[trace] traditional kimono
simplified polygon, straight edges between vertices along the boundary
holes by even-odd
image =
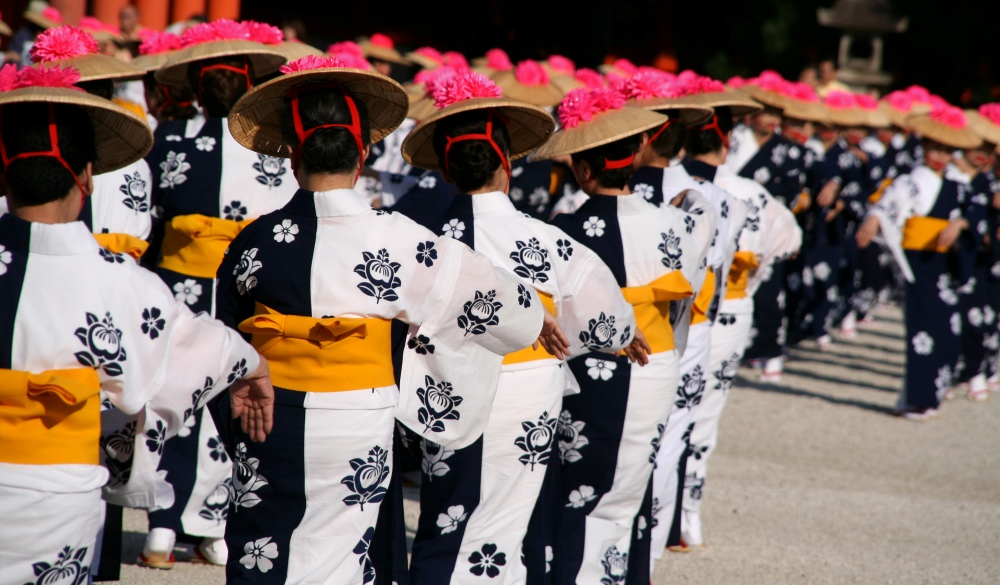
[[[968,203],[963,212],[977,243],[973,267],[974,281],[960,291],[960,301],[959,305],[963,320],[961,337],[962,357],[956,376],[957,382],[968,382],[975,378],[975,389],[981,390],[986,388],[988,345],[994,342],[990,339],[995,333],[995,313],[990,305],[989,288],[990,269],[996,259],[993,246],[984,244],[984,239],[990,234],[987,217],[988,209],[992,209],[993,190],[991,174],[977,173],[970,180],[965,176],[955,177],[957,181],[967,180],[969,189]],[[957,167],[952,167],[953,172],[961,174]]]
[[[195,311],[213,312],[214,277],[225,250],[235,235],[256,217],[279,208],[287,202],[298,188],[287,160],[255,153],[238,144],[231,134],[226,119],[198,117],[193,119],[166,122],[157,128],[154,146],[146,159],[154,170],[153,193],[154,230],[151,248],[143,261],[152,266],[178,299]],[[232,470],[232,461],[219,455],[217,448],[221,437],[207,410],[193,410],[181,433],[167,445],[162,464],[178,498],[173,507],[150,514],[150,527],[173,529],[177,533],[200,537],[221,538],[224,534],[227,503],[222,501]]]
[[[5,528],[0,533],[0,564],[3,583],[87,583],[104,512],[100,489],[105,486],[107,499],[116,504],[150,506],[170,503],[169,488],[155,472],[166,439],[179,430],[186,409],[199,407],[259,364],[258,354],[234,332],[204,315],[195,315],[169,291],[155,275],[138,267],[131,258],[101,249],[83,222],[51,225],[30,223],[9,214],[0,218],[0,386],[3,396],[0,412],[0,512]],[[126,424],[102,439],[102,408]]]
[[[551,194],[553,166],[553,161],[534,161],[530,162],[524,157],[511,162],[511,173],[509,194],[510,199],[518,210],[528,214],[537,219],[546,220],[550,217],[554,204]]]
[[[959,310],[959,289],[972,275],[972,253],[976,247],[975,238],[965,230],[951,250],[939,251],[936,247],[938,236],[950,220],[961,216],[966,205],[968,186],[948,178],[942,178],[925,166],[919,166],[912,173],[898,177],[868,213],[879,220],[882,241],[892,252],[906,279],[904,313],[907,341],[907,364],[903,387],[898,404],[899,408],[936,408],[951,385],[961,351],[960,340],[962,320]]]
[[[444,450],[456,451],[477,442],[487,426],[503,358],[537,340],[542,320],[542,302],[535,291],[453,238],[440,238],[401,215],[372,209],[357,190],[339,190],[321,193],[300,190],[284,208],[261,217],[235,238],[219,270],[216,313],[229,325],[251,335],[252,342],[269,360],[276,396],[275,431],[264,444],[250,443],[239,429],[232,429],[235,448],[234,493],[225,535],[230,554],[226,579],[238,583],[296,583],[350,585],[392,578],[375,574],[376,522],[394,466],[392,440],[395,417]],[[393,377],[391,319],[410,324],[398,390]],[[480,553],[479,565],[500,564],[485,551]]]
[[[623,582],[638,564],[643,579],[648,569],[650,516],[635,519],[649,486],[658,446],[678,385],[680,356],[675,347],[669,302],[691,297],[702,285],[709,246],[717,227],[710,203],[698,193],[687,193],[686,212],[668,205],[656,208],[637,193],[625,196],[593,196],[574,213],[557,216],[552,222],[604,260],[634,307],[639,326],[653,350],[645,367],[634,366],[624,357],[609,359],[605,354],[593,353],[570,360],[570,367],[581,387],[581,394],[567,397],[559,420],[563,494],[562,549],[555,561],[560,564],[562,582],[595,585]],[[631,550],[634,528],[642,533],[640,550]],[[630,563],[630,554],[643,560]],[[686,303],[680,310],[688,312]]]
[[[885,158],[890,162],[890,170],[886,173],[891,179],[903,174],[907,174],[919,166],[923,160],[923,150],[918,137],[913,132],[906,134],[900,132],[894,135],[886,149]]]
[[[990,260],[986,283],[987,293],[987,304],[983,311],[984,334],[985,338],[983,344],[987,351],[986,360],[986,371],[990,382],[996,382],[1000,371],[998,367],[998,357],[1000,350],[1000,210],[996,209],[991,200],[986,209],[988,234],[990,238],[988,249]],[[983,174],[985,179],[989,181],[989,191],[994,195],[1000,192],[1000,181],[993,169]]]
[[[575,429],[561,424],[563,394],[580,392],[568,367],[543,350],[525,349],[506,356],[486,430],[481,438],[468,447],[451,451],[433,443],[423,445],[420,521],[414,543],[410,575],[412,584],[464,583],[482,574],[482,565],[473,561],[491,552],[494,559],[503,554],[507,563],[495,563],[488,575],[499,583],[545,583],[553,549],[559,550],[559,538],[549,517],[558,516],[564,503],[556,494],[558,474],[547,471],[565,460],[567,449],[561,438],[573,436]],[[600,351],[608,359],[631,342],[636,325],[632,307],[623,297],[613,274],[596,254],[555,227],[524,216],[503,192],[458,196],[444,214],[421,222],[429,227],[456,226],[449,234],[516,275],[524,286],[534,288],[571,341],[571,355]],[[553,484],[551,489],[555,502],[538,498],[545,482]],[[521,550],[527,532],[529,540]]]

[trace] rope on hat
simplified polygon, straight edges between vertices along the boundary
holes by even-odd
[[[722,131],[719,125],[719,118],[717,114],[713,114],[710,122],[696,128],[697,131],[703,131],[714,130],[721,140],[724,145],[727,149],[731,146],[728,137]]]
[[[26,152],[20,153],[10,158],[7,153],[6,144],[0,139],[0,153],[5,169],[8,169],[12,162],[25,159],[42,157],[53,158],[63,166],[71,175],[74,182],[84,197],[90,194],[84,188],[77,175],[63,157],[62,157],[58,142],[58,131],[55,120],[55,114],[53,104],[47,104],[48,112],[48,124],[49,136],[51,147],[49,151]],[[0,109],[0,127],[2,127],[2,109]]]
[[[331,123],[318,125],[305,130],[301,117],[299,100],[301,92],[297,86],[290,89],[286,96],[291,100],[292,116],[295,131],[299,143],[293,153],[293,166],[297,166],[301,159],[301,154],[304,144],[317,130],[329,128],[343,128],[348,130],[354,138],[359,154],[359,167],[354,181],[357,181],[365,161],[363,155],[364,147],[361,133],[360,116],[354,100],[346,91],[341,83],[330,83],[326,84],[316,84],[308,86],[308,90],[325,89],[338,89],[342,94],[348,106],[350,118],[350,124],[339,124]]]
[[[480,134],[468,134],[460,135],[455,137],[447,136],[447,140],[444,153],[444,162],[445,172],[449,174],[449,155],[450,149],[454,143],[470,140],[483,140],[487,141],[500,157],[501,164],[507,176],[504,192],[507,192],[510,185],[511,173],[511,166],[509,161],[492,137],[494,112],[488,112],[485,132]]]

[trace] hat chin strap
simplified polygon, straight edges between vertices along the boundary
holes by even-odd
[[[509,191],[511,175],[511,166],[509,161],[492,137],[493,123],[494,112],[488,112],[485,132],[480,134],[467,134],[454,137],[446,136],[446,144],[444,154],[444,162],[445,172],[450,174],[450,169],[449,156],[452,145],[458,142],[470,140],[480,140],[487,141],[500,158],[502,166],[507,176],[506,184],[504,188],[505,193]]]
[[[230,71],[242,74],[245,78],[247,91],[252,90],[252,84],[249,71],[249,61],[247,57],[244,57],[244,64],[242,68],[224,64],[219,64],[209,65],[202,67],[199,73],[198,91],[197,93],[199,101],[203,104],[202,93],[202,86],[204,74],[208,71],[217,70],[221,70]],[[166,86],[163,87],[166,91]]]
[[[292,118],[299,145],[293,150],[292,157],[293,166],[297,168],[301,160],[302,149],[305,143],[317,130],[329,128],[343,128],[348,130],[354,138],[359,154],[359,166],[354,180],[357,182],[364,164],[364,147],[361,132],[360,117],[354,100],[344,89],[343,85],[338,83],[308,85],[308,90],[329,89],[339,89],[349,107],[350,123],[346,124],[323,124],[305,129],[301,117],[299,100],[301,93],[298,87],[293,87],[285,96],[291,100]]]
[[[58,130],[55,120],[53,103],[47,104],[48,114],[48,126],[51,149],[47,151],[28,152],[20,153],[12,157],[8,156],[5,143],[0,140],[0,158],[2,158],[4,169],[8,169],[12,162],[25,159],[42,157],[49,158],[53,158],[69,172],[83,197],[90,195],[84,188],[77,175],[61,155],[58,142]],[[2,109],[0,109],[0,127],[2,127]],[[84,205],[81,198],[81,210]]]
[[[717,114],[713,114],[710,122],[696,129],[700,131],[714,130],[721,140],[723,144],[727,149],[730,148],[730,143],[728,138],[722,131],[719,125],[719,119]]]

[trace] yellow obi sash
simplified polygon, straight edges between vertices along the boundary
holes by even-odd
[[[707,321],[707,313],[710,308],[716,289],[716,281],[714,272],[712,267],[708,267],[704,283],[695,300],[692,306],[692,310],[691,325],[699,324]]]
[[[921,216],[915,216],[908,219],[904,226],[902,244],[904,250],[945,252],[948,250],[938,248],[937,244],[939,236],[948,225],[949,221],[945,219]]]
[[[100,246],[110,252],[117,254],[126,254],[136,260],[140,258],[149,247],[149,243],[131,235],[122,233],[95,233],[94,236]]]
[[[394,384],[390,320],[371,318],[319,318],[284,315],[256,302],[255,316],[240,322],[239,330],[252,334],[251,344],[268,360],[273,385],[289,390],[313,392],[337,392],[390,386]]]
[[[230,243],[253,220],[235,221],[195,214],[175,217],[166,226],[162,248],[162,259],[160,267],[185,275],[203,278],[215,278],[219,266]]]
[[[502,364],[514,364],[554,358],[554,356],[548,352],[540,344],[537,350],[530,345],[518,351],[506,355]],[[544,309],[554,316],[556,314],[553,297],[548,294],[536,291],[541,300]]]
[[[811,197],[810,193],[802,192],[797,197],[794,205],[791,210],[793,214],[798,214],[802,212],[806,209]]]
[[[740,251],[735,254],[727,279],[727,289],[723,300],[733,300],[747,298],[746,288],[750,271],[757,268],[759,264],[755,254],[748,251]]]
[[[64,370],[49,370],[37,374],[24,371],[0,369],[0,462],[33,465],[81,464],[99,465],[100,413],[100,382],[96,371],[90,368],[75,368]]]
[[[638,328],[643,334],[651,348],[653,355],[675,349],[674,335],[670,319],[670,301],[678,300],[692,296],[693,292],[690,284],[680,271],[675,270],[644,286],[626,287],[620,289],[624,297],[633,307]]]
[[[873,204],[876,203],[881,199],[889,185],[893,183],[892,179],[886,178],[881,182],[879,187],[873,194],[868,197],[868,201]]]

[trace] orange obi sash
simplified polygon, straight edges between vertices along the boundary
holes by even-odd
[[[51,370],[38,373],[0,369],[0,462],[33,465],[78,464],[99,465],[100,415],[100,381],[97,372],[89,367],[62,370]]]
[[[802,212],[806,209],[811,198],[811,194],[803,192],[798,195],[794,204],[791,210],[793,214],[798,214]]]
[[[142,256],[149,247],[149,243],[131,235],[122,233],[95,233],[94,236],[100,246],[110,252],[117,254],[125,254],[137,260]]]
[[[184,275],[202,278],[215,278],[219,266],[230,243],[252,220],[234,221],[197,214],[174,217],[166,226],[162,248],[162,259],[159,266]]]
[[[878,202],[881,199],[889,185],[893,183],[892,179],[886,178],[880,184],[877,190],[873,194],[868,197],[868,201],[873,204]]]
[[[710,308],[716,289],[716,279],[712,267],[708,267],[704,283],[695,300],[692,306],[691,326],[708,321],[707,314]]]
[[[252,334],[251,344],[268,360],[273,385],[289,390],[313,392],[337,392],[390,386],[395,383],[392,363],[391,320],[372,318],[333,317],[323,318],[283,315],[257,302],[254,316],[238,324],[241,331]]]
[[[554,359],[554,356],[548,352],[540,344],[537,350],[530,345],[518,351],[506,355],[503,361],[503,365],[522,363],[547,359]],[[536,291],[540,299],[545,310],[554,315],[556,314],[553,297],[549,294]]]
[[[740,251],[735,254],[727,279],[727,289],[723,300],[733,300],[747,298],[746,288],[750,271],[757,268],[759,264],[755,254],[748,251]]]
[[[946,252],[948,250],[938,248],[938,239],[943,230],[948,226],[949,220],[922,216],[915,216],[908,219],[904,226],[902,244],[903,250]]]
[[[670,319],[670,302],[693,296],[693,291],[689,282],[680,271],[675,270],[644,286],[626,287],[620,289],[624,297],[633,307],[638,328],[643,334],[651,348],[653,355],[675,349],[674,335]]]

